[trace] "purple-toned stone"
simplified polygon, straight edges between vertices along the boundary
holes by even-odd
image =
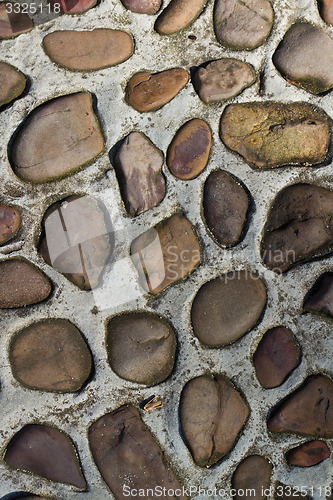
[[[130,10],[135,13],[154,15],[160,8],[161,6],[162,0],[121,0],[122,3],[126,9]]]
[[[12,239],[16,234],[20,226],[21,219],[18,211],[12,207],[0,203],[0,246],[3,245]]]

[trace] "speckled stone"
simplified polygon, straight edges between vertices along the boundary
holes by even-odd
[[[94,113],[91,95],[87,92],[80,92],[55,98],[35,108],[28,116],[15,137],[10,154],[10,161],[14,171],[22,180],[33,182],[43,182],[55,179],[69,174],[91,161],[103,151],[104,143],[98,120]]]
[[[1,107],[9,103],[18,97],[22,94],[26,86],[26,80],[24,75],[20,71],[9,64],[4,62],[0,62],[0,107]]]
[[[324,20],[326,22],[329,24],[333,24],[333,0],[318,0],[318,4],[319,10],[321,16]]]
[[[210,347],[220,347],[236,341],[253,328],[260,318],[266,303],[266,287],[256,273],[248,271],[235,271],[221,276],[205,283],[198,291],[193,301],[191,313],[192,324],[194,333],[202,343]]]
[[[217,462],[227,454],[235,445],[239,435],[248,418],[250,412],[248,406],[239,393],[230,382],[219,376],[202,375],[187,382],[181,394],[180,403],[180,423],[183,436],[196,464],[202,467],[209,467]]]
[[[207,104],[223,101],[239,94],[246,88],[250,87],[256,80],[256,73],[253,67],[249,64],[235,59],[225,58],[210,62],[206,65],[197,69],[194,75],[193,82],[194,87],[201,100]]]
[[[329,449],[325,442],[319,441],[310,441],[312,442],[307,442],[299,446],[288,451],[286,455],[286,459],[289,464],[294,466],[303,467],[310,467],[318,464],[329,457],[331,453]]]
[[[0,246],[3,245],[12,239],[16,234],[20,226],[21,219],[19,212],[14,208],[0,203]]]
[[[171,0],[167,6],[159,16],[155,24],[155,30],[162,35],[169,35],[178,32],[192,24],[197,17],[199,16],[207,2],[207,0]]]
[[[273,60],[274,64],[283,77],[289,82],[315,94],[319,94],[327,91],[333,88],[333,39],[320,28],[308,23],[297,23],[290,28],[279,45],[273,56]]]
[[[228,247],[235,245],[240,241],[243,235],[249,206],[249,198],[244,188],[239,180],[226,172],[221,170],[216,170],[209,175],[204,185],[203,202],[203,208],[204,218],[208,228],[219,244]]]
[[[333,318],[333,273],[326,273],[320,277],[314,285],[309,292],[307,297],[304,303],[304,310],[316,314],[323,314]]]
[[[167,156],[167,164],[171,172],[177,177],[184,180],[192,179],[198,176],[206,166],[208,161],[211,145],[211,131],[207,123],[200,119],[192,119],[183,125],[177,132],[168,149]]]
[[[145,112],[157,110],[162,107],[170,101],[184,88],[188,81],[189,77],[188,73],[184,69],[178,68],[174,68],[153,74],[148,72],[140,72],[135,74],[129,81],[126,88],[125,101],[139,112]]]
[[[49,0],[51,4],[55,4],[59,3],[60,5],[60,9],[62,13],[71,14],[76,14],[83,13],[90,9],[91,8],[96,5],[97,1],[98,0]]]
[[[62,67],[72,70],[85,71],[101,69],[120,64],[132,56],[134,50],[132,37],[127,33],[121,30],[103,29],[95,29],[90,31],[79,31],[75,30],[59,31],[55,31],[45,36],[43,40],[43,48],[52,61]]]
[[[251,498],[255,500],[265,500],[267,496],[262,493],[269,488],[272,471],[272,466],[268,460],[265,457],[257,455],[250,455],[243,460],[237,467],[232,477],[232,488],[236,489],[236,494],[234,496],[235,500],[247,500]],[[251,494],[244,494],[244,491],[248,491],[251,490]]]
[[[226,107],[222,115],[220,126],[220,136],[224,144],[233,151],[239,153],[252,168],[271,168],[292,165],[313,165],[323,163],[328,157],[328,151],[330,143],[330,132],[329,119],[325,112],[305,103],[297,103],[287,104],[272,102],[250,102],[252,103],[231,104]]]
[[[121,0],[122,3],[126,9],[130,10],[135,13],[154,15],[160,8],[161,6],[162,0]]]
[[[14,12],[14,8],[15,2],[0,2],[0,40],[15,37],[23,33],[27,33],[33,29],[33,22],[27,14],[21,12],[17,13]],[[5,5],[9,4],[13,7],[11,9]],[[9,10],[13,10],[10,14]]]
[[[165,195],[166,187],[165,179],[162,170],[164,155],[143,133],[137,132],[131,132],[123,141],[115,157],[115,167],[124,203],[127,211],[133,216],[138,215],[156,206],[161,202]]]
[[[216,0],[214,10],[214,24],[216,36],[219,42],[223,45],[232,49],[241,50],[250,50],[260,46],[268,36],[272,28],[274,13],[271,4],[268,0],[247,0],[243,1],[237,0]]]

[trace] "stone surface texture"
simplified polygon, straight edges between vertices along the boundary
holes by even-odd
[[[121,1],[125,8],[130,10],[135,13],[148,14],[152,15],[156,13],[160,8],[161,6],[162,0],[121,0]]]
[[[207,2],[207,0],[171,0],[167,6],[158,17],[155,26],[155,30],[162,35],[169,35],[177,32],[189,26],[199,15]]]
[[[325,22],[329,24],[333,24],[333,4],[332,0],[318,0],[318,4],[320,13]]]
[[[325,442],[319,441],[311,441],[303,444],[293,449],[288,451],[286,458],[287,462],[291,465],[301,467],[310,467],[316,465],[329,457],[331,453],[329,449]]]
[[[33,26],[33,22],[27,14],[20,11],[16,13],[17,7],[15,10],[15,3],[13,2],[1,2],[0,7],[0,40],[15,37],[23,33],[26,33],[32,30]],[[8,3],[9,6],[5,5]]]
[[[232,480],[232,486],[236,491],[235,500],[239,500],[242,498],[252,498],[256,500],[263,500],[267,497],[262,493],[269,488],[272,471],[272,465],[265,457],[258,455],[250,455],[243,460],[238,466],[233,475]],[[248,491],[253,490],[245,496],[242,491]]]
[[[1,107],[9,103],[21,95],[24,90],[26,86],[26,81],[25,77],[19,70],[4,62],[0,62],[0,107]]]
[[[19,212],[13,207],[8,206],[0,203],[0,245],[3,245],[12,239],[16,234],[20,226],[21,218]]]
[[[333,273],[327,273],[323,274],[311,289],[307,298],[304,303],[304,310],[316,314],[323,314],[333,318]]]

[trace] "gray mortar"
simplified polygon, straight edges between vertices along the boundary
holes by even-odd
[[[318,25],[332,36],[333,30],[321,20],[314,0],[279,0],[274,3],[275,21],[271,35],[262,46],[250,52],[225,50],[215,39],[212,20],[213,0],[193,25],[177,35],[161,36],[152,30],[156,16],[137,15],[125,10],[119,0],[102,0],[100,4],[83,15],[58,17],[17,38],[1,42],[0,58],[19,68],[32,81],[29,92],[0,114],[2,202],[12,203],[21,209],[23,227],[14,241],[1,248],[1,258],[23,256],[39,266],[53,281],[55,288],[52,298],[44,303],[20,309],[1,312],[2,332],[0,339],[1,418],[0,445],[3,453],[11,437],[26,424],[36,422],[51,424],[68,433],[77,447],[89,489],[82,494],[73,487],[41,479],[27,473],[12,470],[0,461],[0,495],[22,490],[56,499],[99,500],[113,498],[92,460],[87,438],[88,427],[99,417],[130,401],[136,405],[154,393],[162,397],[164,408],[149,413],[140,412],[185,486],[221,487],[229,491],[232,471],[247,454],[258,453],[264,455],[274,463],[272,482],[309,487],[327,486],[332,484],[332,470],[329,460],[309,469],[287,467],[284,453],[293,446],[304,442],[305,438],[290,435],[272,436],[267,432],[266,419],[268,411],[280,400],[300,385],[308,374],[323,372],[332,375],[332,322],[325,318],[302,314],[303,298],[318,276],[326,270],[333,270],[333,258],[329,257],[296,266],[284,275],[277,275],[262,266],[259,253],[261,236],[269,208],[275,196],[283,187],[298,182],[312,182],[327,188],[332,186],[332,165],[319,168],[294,167],[255,172],[238,156],[227,151],[217,135],[223,107],[230,102],[266,101],[275,100],[283,102],[305,101],[320,107],[332,116],[332,94],[321,97],[312,95],[287,83],[274,68],[271,57],[282,36],[293,22],[302,19]],[[185,212],[204,245],[203,262],[187,279],[170,287],[156,298],[144,294],[122,306],[112,306],[112,297],[117,298],[119,283],[115,275],[107,300],[109,308],[98,299],[97,314],[94,293],[80,290],[44,262],[37,252],[35,244],[43,214],[50,203],[74,193],[86,193],[101,197],[108,207],[113,225],[134,237],[180,209]],[[98,96],[97,108],[106,139],[106,152],[91,165],[68,177],[55,182],[37,185],[22,182],[14,174],[7,159],[7,144],[16,128],[33,108],[54,96],[86,89]],[[122,202],[116,177],[107,152],[132,129],[143,131],[164,154],[175,133],[184,122],[195,117],[205,119],[213,131],[213,144],[208,168],[197,178],[187,182],[174,178],[164,164],[167,187],[166,197],[159,206],[135,218],[128,217]],[[47,317],[68,318],[82,331],[93,353],[96,373],[84,391],[74,395],[45,393],[25,389],[13,378],[9,364],[8,347],[14,332],[32,322]],[[180,393],[187,380],[208,371],[225,374],[242,391],[251,407],[250,418],[233,451],[219,464],[208,470],[195,465],[179,433],[178,406]],[[119,312],[144,309],[159,313],[171,321],[178,334],[179,354],[174,372],[167,381],[152,389],[124,381],[116,376],[108,365],[105,344],[105,325],[107,318]],[[268,294],[267,308],[260,324],[236,343],[220,349],[207,349],[194,337],[190,322],[190,307],[195,293],[204,282],[225,272],[243,268],[256,270],[266,283]],[[174,100],[156,112],[140,114],[127,105],[123,99],[126,83],[135,72],[143,69],[157,71],[178,66],[189,69],[206,61],[223,57],[236,57],[263,71],[260,96],[258,83],[227,103],[208,106],[200,101],[190,81]],[[135,53],[130,59],[116,67],[88,73],[79,73],[57,68],[42,51],[41,42],[46,34],[57,29],[91,29],[97,27],[122,29],[133,34],[135,41]],[[223,250],[210,237],[202,222],[201,207],[203,184],[209,173],[217,168],[223,168],[238,177],[249,189],[255,201],[255,209],[245,239],[233,249]],[[302,363],[279,389],[263,390],[256,377],[250,357],[267,328],[282,324],[291,329],[303,349]],[[128,256],[130,241],[116,241],[116,249]],[[137,277],[132,265],[130,282],[137,287]],[[190,33],[198,36],[196,41],[188,40]]]

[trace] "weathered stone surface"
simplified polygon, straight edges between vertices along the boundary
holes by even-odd
[[[203,201],[203,210],[205,221],[209,229],[219,244],[229,247],[238,243],[243,236],[249,205],[249,198],[245,190],[240,181],[221,169],[211,173],[208,177],[204,186]]]
[[[253,328],[260,318],[266,303],[266,287],[257,275],[249,271],[234,271],[207,282],[198,291],[193,301],[191,315],[193,329],[194,333],[202,343],[210,347],[219,347],[236,341]]]
[[[43,46],[46,53],[52,61],[62,67],[73,70],[85,71],[105,68],[119,64],[128,59],[133,53],[133,39],[129,34],[121,30],[103,29],[95,29],[90,31],[79,31],[75,30],[59,31],[55,31],[45,36],[43,40]]]
[[[256,351],[253,357],[253,361],[258,379],[264,388],[271,388],[280,386],[291,373],[298,365],[300,361],[300,349],[295,340],[291,332],[287,328],[281,327],[276,327],[267,331],[260,342]]]
[[[155,24],[155,30],[162,35],[169,35],[177,32],[185,28],[194,22],[195,19],[199,16],[208,0],[171,0],[167,6],[159,16]]]
[[[97,0],[48,0],[53,4],[60,4],[60,11],[63,13],[73,14],[77,14],[85,12],[89,9],[93,7],[97,2]]]
[[[285,104],[272,102],[254,102],[228,105],[222,115],[220,127],[220,136],[224,144],[230,149],[240,154],[252,168],[271,168],[297,164],[310,165],[322,163],[327,159],[330,140],[330,130],[328,116],[322,111],[304,103]]]
[[[163,159],[163,154],[143,133],[135,132],[131,132],[124,140],[115,157],[115,166],[119,182],[122,195],[126,209],[132,216],[138,215],[156,206],[161,202],[165,195],[166,187],[165,179],[162,173]]]
[[[20,225],[20,215],[18,211],[12,207],[0,203],[0,246],[6,243],[14,237],[18,230]]]
[[[186,123],[178,130],[169,147],[167,155],[167,164],[171,172],[177,177],[185,180],[192,179],[198,176],[206,166],[208,161],[211,145],[211,131],[207,123],[200,119],[192,119]]]
[[[73,485],[83,490],[86,488],[86,483],[81,470],[74,446],[66,434],[51,426],[50,425],[27,425],[20,430],[10,441],[5,452],[4,461],[11,467],[33,473],[50,480]]]
[[[333,88],[333,39],[321,29],[311,24],[305,23],[297,23],[290,28],[279,45],[273,56],[273,60],[274,64],[283,77],[289,82],[301,87],[308,91],[317,94],[325,92]]]
[[[333,407],[332,403],[333,397],[333,383],[330,378],[324,375],[315,375],[307,378],[303,385],[283,401],[273,412],[268,421],[268,427],[269,431],[278,433],[285,432],[297,434],[307,435],[329,439],[333,437]]]
[[[107,326],[107,345],[108,359],[111,367],[118,376],[130,381],[150,386],[155,385],[165,380],[170,374],[174,366],[176,351],[176,336],[170,324],[163,320],[158,316],[143,312],[123,314],[115,317],[110,320]]]
[[[289,269],[294,263],[320,255],[324,254],[333,249],[333,192],[318,186],[307,184],[294,184],[280,191],[275,199],[268,215],[261,246],[261,253],[264,264],[269,268],[278,272],[283,272]]]
[[[326,22],[329,24],[333,24],[333,1],[331,0],[318,0],[319,11],[321,16],[324,20]]]
[[[14,12],[14,7],[15,3],[11,2],[0,2],[0,40],[3,39],[15,37],[23,33],[31,31],[33,27],[33,22],[27,14],[21,12],[17,13]]]
[[[33,304],[43,301],[51,294],[51,284],[48,278],[37,268],[29,262],[22,259],[15,258],[1,261],[0,264],[0,309],[7,308],[15,308]]]
[[[154,74],[146,72],[140,72],[135,74],[129,81],[127,85],[125,98],[126,102],[139,112],[144,112],[153,111],[160,108],[173,99],[186,84],[189,78],[188,74],[184,69],[178,68],[174,68]]]
[[[246,88],[252,85],[256,80],[256,73],[253,67],[249,64],[236,59],[224,58],[208,63],[206,66],[198,68],[194,74],[193,83],[195,89],[200,98],[204,103],[208,104],[225,100],[235,96],[242,92]]]
[[[232,49],[245,50],[250,50],[259,46],[268,36],[272,27],[274,14],[272,6],[268,0],[247,0],[243,1],[237,0],[216,0],[214,10],[214,24],[216,36],[219,42],[223,45]]]
[[[101,281],[104,268],[110,258],[113,248],[113,242],[111,238],[111,228],[105,207],[91,196],[78,196],[74,195],[52,205],[45,213],[42,225],[42,236],[39,247],[40,252],[46,262],[83,290],[89,290],[96,287]]]
[[[168,219],[163,221],[134,240],[131,245],[131,254],[133,262],[139,274],[139,280],[142,287],[151,293],[156,294],[160,292],[170,285],[188,275],[201,261],[201,251],[199,243],[191,225],[187,218],[178,213]]]
[[[162,0],[121,0],[121,1],[125,8],[132,11],[132,12],[144,14],[148,14],[152,15],[156,13],[160,8],[161,6]]]
[[[91,95],[87,92],[81,92],[55,98],[39,106],[30,113],[15,137],[10,154],[10,160],[15,173],[23,180],[34,182],[44,182],[64,176],[76,170],[92,160],[101,153],[104,147],[104,143],[99,124],[93,110]]]
[[[11,367],[15,378],[22,384],[28,388],[54,392],[74,392],[79,390],[90,375],[92,367],[92,359],[88,348],[80,332],[71,322],[61,319],[46,319],[32,324],[19,331],[12,339],[9,352]]]
[[[249,408],[237,390],[226,380],[219,376],[203,375],[190,380],[185,386],[181,394],[180,403],[180,421],[183,437],[197,465],[207,468],[217,462],[233,448],[242,429],[249,415]]]
[[[124,485],[136,490],[160,487],[169,490],[175,490],[182,488],[166,461],[158,445],[146,426],[142,421],[138,412],[131,404],[119,408],[115,411],[99,418],[89,429],[89,440],[91,451],[97,466],[104,480],[117,500],[122,500],[124,496]],[[179,499],[186,500],[185,495],[165,495],[166,500]],[[130,483],[127,482],[130,477]]]
[[[0,62],[0,107],[1,107],[9,103],[21,95],[25,88],[26,84],[26,80],[24,75],[20,71],[9,64],[4,62]]]
[[[304,467],[308,467],[313,466],[318,464],[330,456],[330,450],[324,442],[320,441],[310,441],[312,442],[307,442],[299,446],[288,451],[286,455],[286,459],[289,464],[295,466]]]
[[[247,457],[239,464],[234,473],[232,479],[232,486],[236,491],[235,500],[247,499],[262,500],[266,500],[266,495],[263,494],[263,491],[269,488],[272,470],[272,466],[268,460],[265,457],[257,455],[252,455]],[[244,495],[244,491],[249,493]]]
[[[307,298],[304,303],[304,310],[317,314],[324,314],[328,316],[333,317],[333,273],[326,273],[321,276],[311,289],[309,293]]]

